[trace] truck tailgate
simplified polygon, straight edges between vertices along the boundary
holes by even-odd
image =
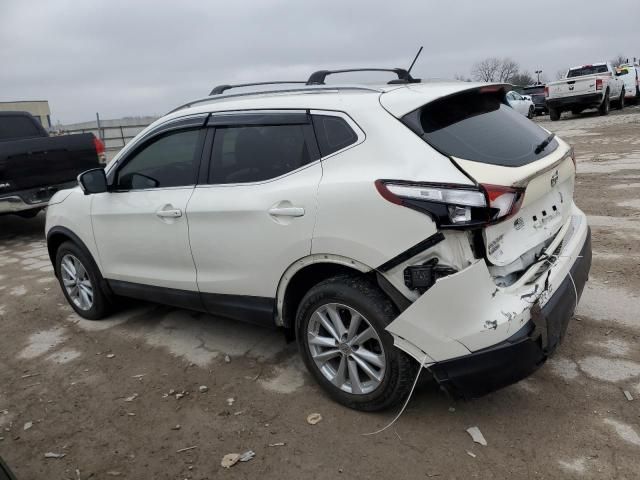
[[[0,142],[0,195],[18,191],[61,184],[75,180],[78,174],[86,170],[98,167],[99,163],[93,134],[83,134],[36,138]]]
[[[592,93],[596,93],[596,79],[598,75],[591,75],[587,76],[577,77],[547,84],[549,91],[549,98],[559,98],[583,95]]]

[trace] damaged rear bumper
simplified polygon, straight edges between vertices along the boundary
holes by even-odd
[[[539,307],[537,301],[531,309],[531,320],[510,338],[498,344],[462,357],[433,364],[430,369],[437,382],[454,397],[469,399],[483,395],[516,382],[528,376],[538,369],[554,351],[562,340],[588,277],[591,264],[591,239],[589,231],[579,256],[571,268],[571,276],[567,276],[543,307]]]

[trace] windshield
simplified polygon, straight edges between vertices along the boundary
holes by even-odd
[[[568,78],[576,77],[580,76],[591,75],[601,73],[608,73],[607,65],[591,65],[589,66],[585,66],[569,70],[567,77]]]
[[[551,153],[559,146],[555,139],[541,152],[535,153],[536,148],[548,137],[548,133],[504,103],[504,91],[488,92],[472,90],[442,98],[428,104],[417,110],[406,115],[403,119],[404,123],[421,136],[426,142],[444,154],[460,158],[489,164],[513,167],[529,164]]]

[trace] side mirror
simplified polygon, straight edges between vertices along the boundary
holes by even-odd
[[[108,188],[106,175],[103,168],[95,168],[81,173],[78,177],[78,181],[85,195],[101,193],[107,192]]]

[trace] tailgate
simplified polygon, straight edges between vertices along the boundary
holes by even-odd
[[[0,194],[29,189],[56,185],[72,181],[82,172],[99,166],[93,134],[82,134],[53,137],[24,139],[14,141],[0,142],[0,185],[5,186],[0,190]]]
[[[478,182],[492,184],[499,182],[503,185],[525,188],[524,196],[520,209],[513,217],[484,228],[483,233],[487,257],[492,264],[500,266],[509,265],[526,253],[533,250],[537,253],[552,240],[569,217],[572,205],[575,177],[575,167],[571,158],[569,146],[560,140],[559,148],[547,156],[535,162],[519,167],[507,167],[487,164],[466,160],[456,159],[460,166]]]
[[[597,75],[592,76],[578,77],[548,84],[549,94],[549,98],[555,98],[568,97],[588,94],[591,93],[596,93],[596,81]]]

